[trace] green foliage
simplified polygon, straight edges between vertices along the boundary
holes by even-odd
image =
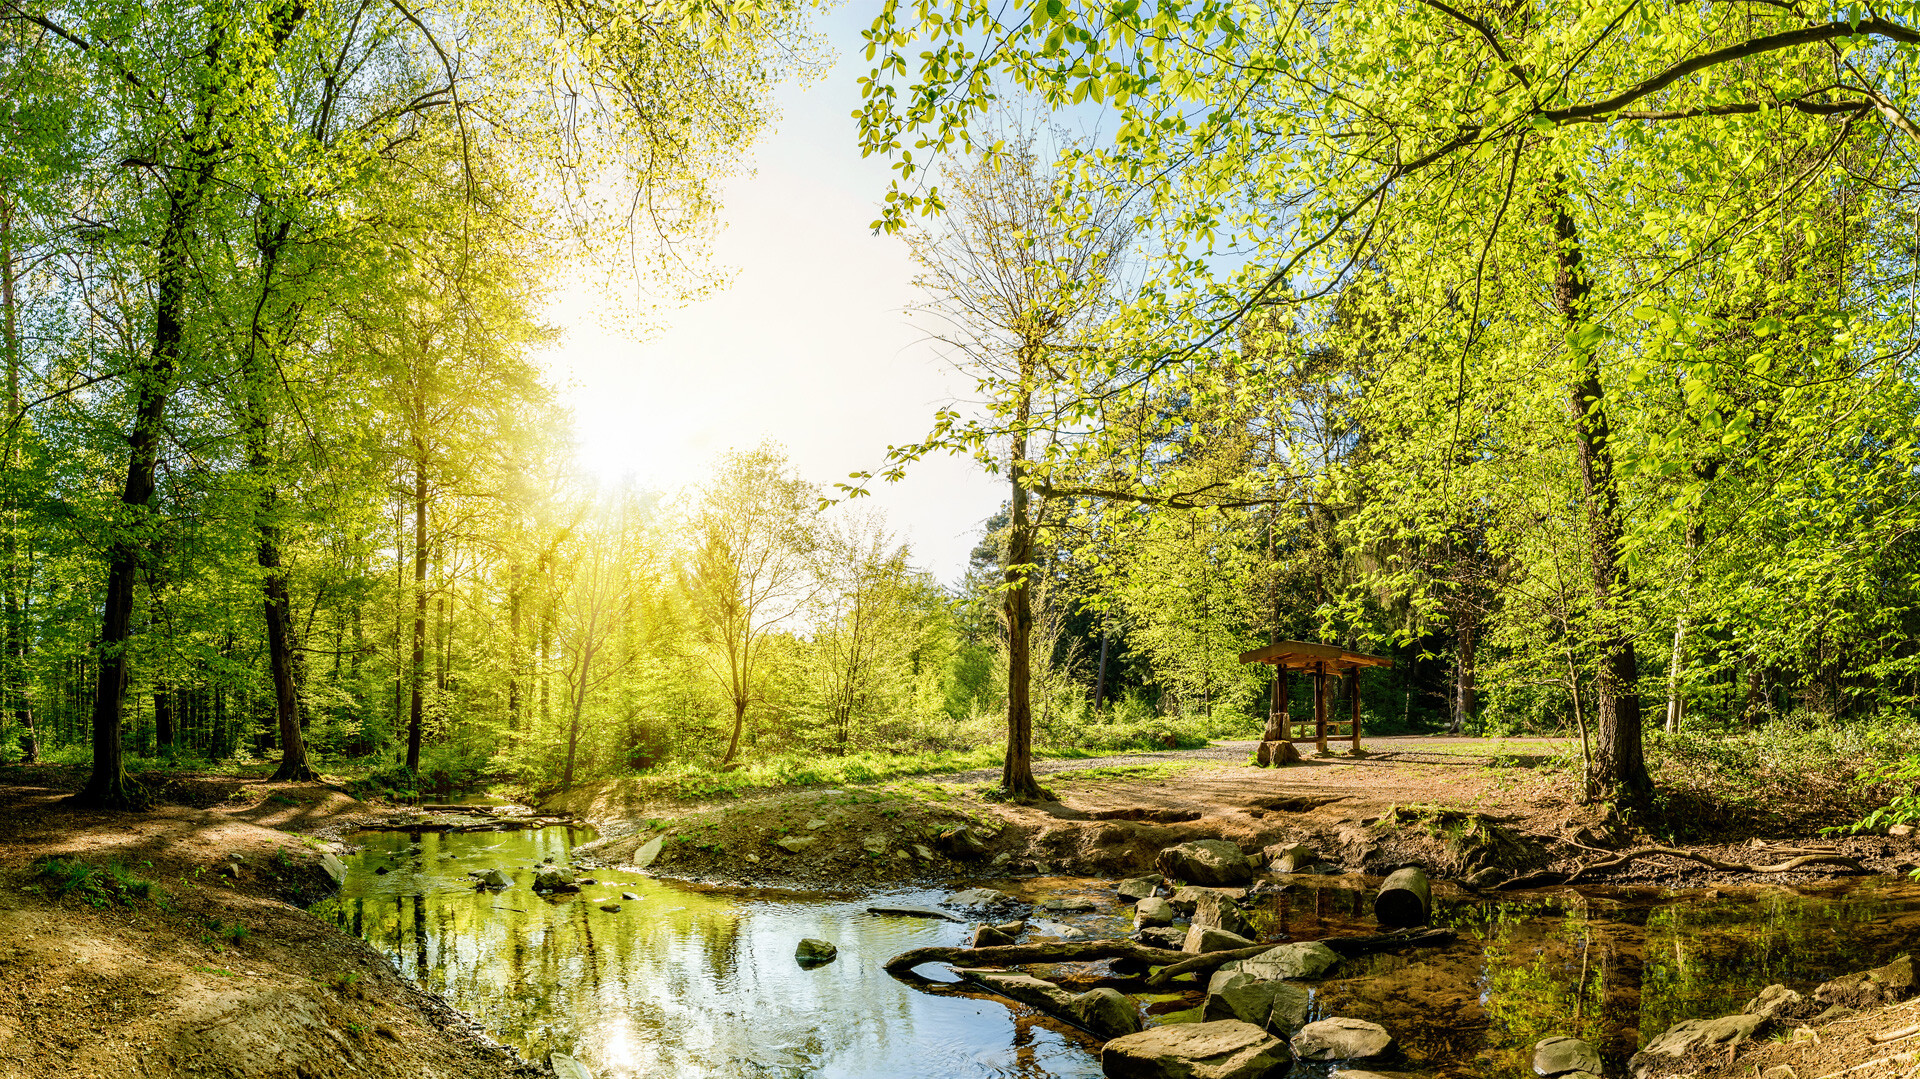
[[[32,872],[41,890],[59,899],[73,894],[97,909],[118,904],[131,907],[137,900],[150,899],[157,904],[165,904],[165,895],[152,880],[138,876],[117,860],[98,865],[80,860],[54,857],[40,860],[32,865]]]

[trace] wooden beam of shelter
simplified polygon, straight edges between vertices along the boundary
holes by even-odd
[[[1394,664],[1390,658],[1352,651],[1335,646],[1301,641],[1280,641],[1239,655],[1239,661],[1243,663],[1261,663],[1289,669],[1313,669],[1323,662],[1328,672],[1342,672],[1364,667],[1390,667]]]

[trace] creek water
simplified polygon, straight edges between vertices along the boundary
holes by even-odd
[[[880,963],[908,947],[964,944],[966,924],[865,913],[873,902],[933,904],[949,889],[830,894],[711,888],[660,880],[629,869],[586,870],[597,882],[576,895],[545,899],[530,891],[535,864],[566,861],[585,831],[556,827],[518,832],[362,834],[341,890],[313,912],[370,942],[405,974],[446,998],[531,1059],[565,1051],[604,1079],[723,1077],[898,1077],[1069,1079],[1099,1075],[1097,1039],[1025,1007],[982,995],[918,990],[883,973]],[[1409,1060],[1391,1070],[1449,1076],[1527,1076],[1534,1041],[1555,1033],[1584,1037],[1603,1050],[1613,1075],[1637,1046],[1676,1021],[1733,1012],[1763,986],[1780,981],[1803,990],[1827,978],[1885,963],[1920,936],[1920,885],[1870,879],[1816,890],[1744,889],[1721,892],[1591,889],[1436,904],[1435,922],[1460,931],[1452,946],[1346,960],[1314,988],[1314,1018],[1336,1015],[1379,1021],[1400,1039]],[[1367,890],[1351,877],[1307,878],[1252,910],[1264,939],[1373,931]],[[1096,936],[1121,935],[1129,925],[1107,882],[1050,879],[984,882],[1032,901],[1082,895],[1097,902],[1092,913],[1037,914],[1036,932],[1072,923]],[[1196,1018],[1201,996],[1192,990],[1141,997],[1152,1023]],[[1082,988],[1100,984],[1138,990],[1093,964],[1036,971]],[[813,970],[797,965],[793,951],[803,936],[834,941],[840,958]],[[506,870],[515,886],[499,893],[476,890],[468,872]],[[935,963],[920,972],[938,980],[951,977]]]

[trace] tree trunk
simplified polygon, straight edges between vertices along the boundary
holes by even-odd
[[[410,705],[406,767],[409,772],[417,774],[420,760],[423,722],[427,608],[426,577],[427,551],[426,526],[426,506],[427,488],[424,457],[422,452],[414,461],[414,549],[413,553],[414,613],[410,675]]]
[[[1263,737],[1264,741],[1282,741],[1291,739],[1290,718],[1290,671],[1284,664],[1275,663],[1271,691],[1270,709]]]
[[[748,701],[744,697],[736,694],[733,699],[732,704],[734,717],[730,742],[720,765],[723,769],[733,762],[738,751],[744,726],[744,717]]]
[[[264,604],[268,638],[268,649],[282,759],[272,777],[272,781],[311,781],[318,777],[309,764],[299,719],[299,707],[292,660],[294,646],[285,573],[280,564],[277,527],[263,523],[260,529],[259,561],[264,575]],[[270,501],[274,494],[270,489],[264,497]]]
[[[163,680],[156,683],[152,694],[153,698],[156,750],[159,755],[167,755],[173,750],[176,739],[176,727],[173,703],[173,689],[169,683]]]
[[[507,703],[509,744],[517,744],[522,732],[520,670],[520,648],[522,636],[522,585],[520,564],[516,561],[510,565],[508,598],[509,620],[509,635],[506,660],[507,672]]]
[[[1633,639],[1622,624],[1622,600],[1629,586],[1628,573],[1620,563],[1622,531],[1608,415],[1598,359],[1587,339],[1590,285],[1583,273],[1580,240],[1567,199],[1564,177],[1556,177],[1554,219],[1557,267],[1553,296],[1564,325],[1573,362],[1573,379],[1568,393],[1588,524],[1588,556],[1593,580],[1593,611],[1599,655],[1596,673],[1597,732],[1594,781],[1615,796],[1638,797],[1652,790],[1643,755],[1641,703],[1637,688],[1637,661]]]
[[[1098,717],[1105,702],[1110,648],[1110,639],[1107,631],[1106,614],[1102,611],[1100,647],[1093,704],[1094,715]]]
[[[12,247],[12,204],[0,197],[0,359],[4,359],[9,417],[5,467],[4,667],[5,677],[0,691],[16,725],[20,727],[24,764],[37,762],[39,747],[34,715],[26,690],[26,664],[28,649],[23,616],[23,573],[19,549],[18,492],[20,457],[18,445],[21,402],[19,383],[20,350],[16,306],[14,257]]]
[[[1683,662],[1683,651],[1688,619],[1683,611],[1676,619],[1667,684],[1667,702],[1665,730],[1669,735],[1680,731],[1683,718],[1684,706],[1680,691]]]
[[[278,255],[289,233],[289,224],[283,221],[260,243],[260,292],[243,372],[248,466],[259,489],[255,521],[257,539],[256,560],[262,574],[262,605],[267,634],[269,669],[274,688],[276,724],[282,753],[280,764],[271,777],[273,781],[310,781],[317,777],[309,766],[299,716],[298,694],[295,679],[289,592],[280,549],[280,532],[277,519],[278,493],[274,480],[264,373],[261,369],[259,350],[272,347],[261,321],[273,283]]]
[[[1475,709],[1475,675],[1477,644],[1475,628],[1470,618],[1456,614],[1456,663],[1449,733],[1456,735],[1462,734]]]
[[[173,195],[159,251],[153,348],[129,373],[135,405],[121,505],[124,516],[112,526],[100,635],[97,650],[99,669],[92,711],[92,770],[87,784],[74,798],[80,804],[115,809],[141,808],[146,802],[144,792],[125,775],[122,739],[125,693],[128,684],[134,592],[157,516],[155,475],[166,407],[180,360],[185,331],[185,290],[190,260],[185,246],[192,212],[200,186],[212,178],[210,163],[196,172],[187,190]]]
[[[1032,774],[1032,722],[1030,696],[1032,622],[1030,568],[1033,555],[1034,530],[1029,513],[1029,497],[1025,484],[1027,460],[1027,425],[1030,413],[1030,397],[1023,377],[1010,451],[1011,516],[1005,573],[1007,588],[1004,604],[1008,638],[1007,746],[1001,787],[1008,796],[1023,800],[1046,797]]]

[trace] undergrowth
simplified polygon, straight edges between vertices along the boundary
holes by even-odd
[[[1920,741],[1920,725],[1902,717],[1837,723],[1804,714],[1782,716],[1753,731],[1684,730],[1678,733],[1649,732],[1646,752],[1655,787],[1652,803],[1634,823],[1659,837],[1675,840],[1730,839],[1752,834],[1833,828],[1854,822],[1901,793],[1902,774],[1897,767]]]
[[[31,868],[40,891],[54,898],[76,896],[98,909],[114,905],[132,906],[137,900],[151,900],[160,906],[165,904],[164,892],[151,880],[138,876],[117,860],[98,865],[74,859],[51,857],[35,862]]]

